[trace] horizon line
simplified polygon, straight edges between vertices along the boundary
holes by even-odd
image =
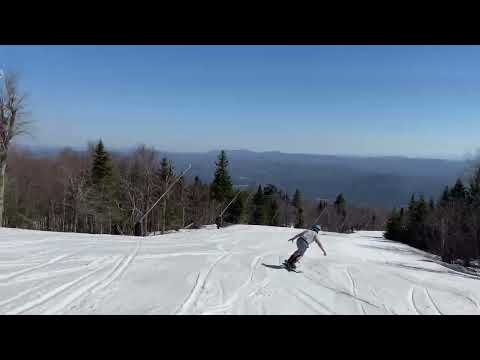
[[[131,151],[140,146],[144,145],[144,146],[160,153],[185,154],[200,154],[217,153],[224,149],[227,152],[247,152],[260,154],[273,153],[284,155],[324,156],[337,157],[370,158],[392,158],[415,159],[437,160],[460,161],[466,161],[471,160],[473,154],[456,155],[450,154],[438,155],[412,155],[390,154],[378,154],[326,153],[288,152],[277,150],[254,150],[242,148],[220,149],[222,148],[199,151],[163,150],[156,148],[154,145],[140,144],[129,146],[107,146],[111,152],[120,152]],[[64,149],[71,149],[75,151],[83,151],[87,149],[88,143],[84,145],[78,145],[74,146],[70,145],[39,145],[16,143],[14,147],[33,150],[48,151],[56,151]]]

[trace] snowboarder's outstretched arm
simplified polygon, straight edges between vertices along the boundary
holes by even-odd
[[[318,237],[319,236],[315,236],[315,241],[323,252],[324,254],[325,257],[327,255],[325,250],[322,245]]]
[[[288,241],[292,241],[306,233],[307,232],[306,230],[302,232],[289,239]]]

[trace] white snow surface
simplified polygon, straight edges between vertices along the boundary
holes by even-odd
[[[321,240],[327,252],[326,258],[316,244],[312,245],[298,266],[299,274],[278,267],[297,248],[287,239],[300,231],[296,229],[261,226],[236,225],[218,230],[213,227],[145,238],[120,236],[44,232],[4,228],[0,229],[0,314],[413,314],[480,314],[480,280],[478,276],[443,265],[433,256],[407,246],[383,239],[382,233],[361,231],[353,234],[320,233]]]

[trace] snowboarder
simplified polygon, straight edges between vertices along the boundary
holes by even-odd
[[[319,225],[313,225],[311,230],[306,230],[296,235],[287,241],[292,241],[297,239],[296,246],[297,244],[297,249],[290,257],[285,263],[287,268],[296,269],[295,263],[299,261],[306,251],[311,243],[316,242],[320,248],[323,252],[325,257],[327,254],[320,242],[317,234],[321,229]]]

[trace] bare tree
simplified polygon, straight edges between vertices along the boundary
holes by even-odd
[[[25,95],[20,94],[17,85],[17,77],[11,73],[0,73],[0,131],[0,226],[3,226],[4,195],[5,191],[5,177],[9,147],[13,138],[25,132],[28,124],[24,117],[24,105]]]

